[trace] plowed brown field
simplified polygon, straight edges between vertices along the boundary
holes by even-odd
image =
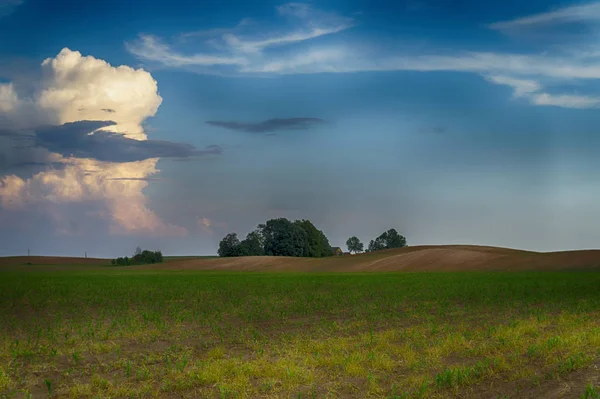
[[[303,272],[307,271],[328,272],[360,272],[379,271],[383,272],[404,271],[484,271],[569,270],[600,270],[600,250],[588,250],[542,253],[492,247],[456,245],[446,246],[417,246],[364,254],[317,259],[309,258],[274,257],[208,258],[186,258],[172,259],[160,264],[129,267],[144,270],[203,270],[244,271],[286,271]],[[14,266],[33,267],[44,265],[62,269],[63,267],[71,269],[75,266],[102,266],[110,264],[108,259],[52,257],[10,257],[0,259],[0,267]]]

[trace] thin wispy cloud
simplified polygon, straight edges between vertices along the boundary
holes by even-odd
[[[557,95],[553,95],[542,91],[543,87],[535,81],[529,80],[517,79],[505,76],[486,76],[487,80],[493,83],[509,86],[513,89],[513,96],[516,98],[525,98],[530,103],[535,105],[554,106],[568,108],[584,109],[591,108],[596,108],[600,106],[600,97],[581,95],[567,95],[563,94]]]
[[[486,76],[487,80],[493,83],[509,86],[513,88],[515,97],[522,97],[527,95],[531,93],[537,92],[542,88],[537,82],[530,80],[516,79],[511,77],[495,75]]]
[[[266,48],[271,47],[278,46],[300,42],[339,32],[348,28],[345,26],[336,26],[338,27],[326,28],[313,28],[309,30],[296,32],[263,40],[251,41],[246,41],[231,34],[224,35],[223,39],[229,46],[239,51],[250,53],[255,53],[261,51]]]
[[[298,3],[290,3],[277,7],[278,13],[282,16],[290,16],[301,20],[306,26],[292,32],[272,33],[265,39],[254,40],[236,36],[233,34],[226,34],[223,38],[226,43],[236,50],[249,53],[254,53],[259,52],[266,48],[292,44],[309,40],[343,31],[355,25],[355,21],[352,18],[340,16],[333,13],[327,13],[313,8],[306,4]]]
[[[350,42],[312,43],[313,39],[341,33],[357,24],[353,18],[319,10],[302,3],[290,3],[276,8],[280,18],[289,18],[302,25],[287,31],[265,31],[242,34],[239,24],[234,30],[219,33],[204,52],[192,53],[181,52],[154,36],[142,35],[137,42],[127,44],[127,48],[141,59],[159,63],[168,67],[182,67],[200,73],[225,75],[260,76],[329,73],[348,73],[385,71],[454,72],[474,73],[481,76],[491,83],[512,87],[514,99],[527,99],[529,104],[543,106],[555,106],[580,109],[600,106],[596,97],[587,92],[551,93],[551,85],[568,83],[578,80],[600,80],[600,63],[599,52],[571,46],[566,50],[559,50],[536,53],[519,53],[484,51],[475,52],[462,49],[454,51],[439,51],[433,46],[426,50],[402,52],[384,48],[378,43],[361,42],[354,44]],[[517,19],[489,24],[488,28],[500,30],[518,26],[529,26],[577,21],[596,22],[600,25],[600,2],[567,7]],[[302,43],[311,43],[308,47]],[[286,51],[274,51],[281,48]]]
[[[182,33],[176,38],[180,41],[185,41],[196,38],[197,39],[201,38],[208,39],[215,37],[215,36],[233,33],[235,33],[247,26],[252,24],[253,20],[250,18],[243,18],[234,28],[218,28],[201,30],[189,32]]]
[[[533,96],[532,99],[532,103],[538,105],[547,105],[568,108],[576,108],[581,109],[596,108],[600,108],[600,97],[577,95],[566,95],[562,94],[558,95],[553,95],[546,93],[541,93]]]
[[[167,45],[154,36],[142,34],[137,42],[126,43],[126,49],[140,58],[149,61],[153,61],[161,63],[166,66],[177,67],[192,65],[206,66],[223,65],[242,65],[246,63],[245,58],[226,55],[197,53],[197,54],[184,55],[175,52]]]
[[[127,50],[141,59],[162,64],[171,67],[200,66],[240,66],[247,67],[252,70],[251,64],[264,63],[263,52],[269,49],[297,44],[344,31],[355,25],[355,19],[315,9],[306,4],[296,3],[289,3],[276,8],[279,18],[292,18],[300,26],[291,30],[272,29],[264,32],[244,33],[244,28],[252,25],[251,19],[245,19],[232,29],[214,29],[203,31],[184,33],[179,36],[179,41],[194,38],[204,39],[203,46],[207,50],[189,54],[185,54],[175,50],[163,40],[150,34],[140,34],[137,40],[126,42],[125,46]]]
[[[511,29],[529,27],[549,25],[556,25],[575,22],[600,22],[600,3],[596,2],[574,5],[550,11],[523,17],[507,21],[502,21],[490,24],[489,27],[498,30],[507,30]]]
[[[13,12],[20,5],[24,3],[24,0],[0,0],[0,18],[7,16]]]

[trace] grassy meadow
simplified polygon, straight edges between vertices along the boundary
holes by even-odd
[[[0,271],[0,398],[107,398],[112,397],[205,398],[514,398],[553,397],[600,398],[600,273],[585,272],[330,274],[211,272],[143,272],[111,267],[103,271],[36,271]]]

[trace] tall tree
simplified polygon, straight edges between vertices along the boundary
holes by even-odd
[[[264,238],[264,243],[265,255],[274,256],[285,256],[300,257],[305,256],[307,245],[307,234],[305,230],[297,224],[293,223],[285,218],[270,219],[263,226],[261,231]]]
[[[332,250],[329,241],[323,232],[319,230],[308,220],[297,220],[293,223],[300,227],[306,232],[307,238],[306,245],[303,256],[310,257],[323,257],[332,255]]]
[[[238,238],[236,233],[229,233],[221,240],[219,244],[218,255],[222,257],[231,257],[240,256],[241,254],[240,242]]]
[[[401,248],[407,246],[406,238],[398,233],[395,229],[390,229],[383,234],[384,238],[385,245],[387,249],[396,248]]]
[[[354,252],[355,254],[363,251],[364,247],[363,243],[355,236],[351,236],[346,242],[347,247],[350,252]]]

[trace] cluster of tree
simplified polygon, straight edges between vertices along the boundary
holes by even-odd
[[[373,252],[386,249],[407,247],[407,241],[405,237],[401,235],[394,229],[390,229],[379,236],[374,240],[370,241],[366,252]],[[349,251],[356,253],[363,252],[365,245],[355,236],[349,238],[346,242]]]
[[[244,240],[240,241],[235,233],[228,234],[219,242],[218,256],[225,257],[248,256],[263,256],[319,257],[332,256],[332,249],[327,238],[323,232],[319,230],[308,220],[297,220],[293,222],[285,218],[270,219],[264,224],[259,224],[256,230],[248,234]]]
[[[137,247],[135,253],[131,258],[126,256],[117,258],[111,261],[112,265],[119,266],[123,266],[143,264],[163,263],[163,256],[161,251],[155,251],[143,250],[139,247]]]

